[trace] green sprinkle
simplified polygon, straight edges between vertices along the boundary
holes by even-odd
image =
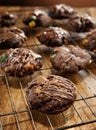
[[[33,15],[32,14],[31,19],[35,21],[36,20],[36,16]]]
[[[1,63],[2,62],[5,62],[6,58],[6,54],[3,54],[0,58]]]

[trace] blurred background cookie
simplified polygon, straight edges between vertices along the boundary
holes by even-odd
[[[5,27],[3,26],[8,27],[15,25],[16,24],[17,16],[14,14],[9,13],[7,12],[3,12],[5,13],[1,13],[0,16],[0,27]]]
[[[5,49],[12,48],[21,47],[24,42],[26,41],[26,37],[23,31],[20,29],[16,27],[12,27],[10,28],[2,28],[0,31],[0,48]]]
[[[72,7],[64,4],[59,4],[52,6],[49,10],[48,12],[49,16],[53,17],[51,18],[60,19],[69,18],[74,14],[76,13]]]

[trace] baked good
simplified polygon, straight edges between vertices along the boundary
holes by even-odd
[[[91,30],[92,29],[96,28],[96,20],[92,17],[87,14],[82,15],[78,14],[75,15],[74,15],[68,20],[67,24],[69,28],[73,31],[78,32],[87,32]]]
[[[89,35],[87,35],[85,39],[82,40],[82,43],[84,47],[85,48],[90,51],[92,51],[96,50],[96,30],[92,31]]]
[[[4,12],[0,14],[0,27],[5,27],[3,26],[7,27],[15,25],[17,18],[18,17],[14,14],[8,13],[9,12]]]
[[[66,46],[65,46],[54,48],[53,53],[51,55],[51,62],[54,68],[59,71],[59,72],[68,74],[69,73],[77,73],[79,70],[84,69],[85,69],[87,64],[90,62],[91,58],[90,54],[85,50],[80,48],[81,47],[70,45]]]
[[[54,47],[64,45],[62,44],[67,44],[67,43],[70,38],[69,32],[60,27],[48,27],[48,28],[44,30],[44,31],[37,35],[38,40],[43,44],[47,45],[48,46]]]
[[[74,14],[76,13],[72,7],[64,4],[57,4],[59,5],[55,5],[50,8],[48,12],[49,16],[53,17],[51,18],[60,19],[69,18]]]
[[[47,26],[51,21],[52,20],[45,11],[37,9],[35,10],[34,11],[27,14],[25,14],[27,15],[23,17],[23,22],[24,24],[29,26],[30,27],[34,27],[43,26]]]
[[[34,79],[30,82],[28,83],[27,88],[28,86],[27,90],[26,94],[27,94],[28,103],[30,104],[31,109],[39,111],[44,113],[51,114],[56,114],[64,111],[68,109],[74,102],[76,98],[76,90],[75,86],[69,79],[61,77],[62,76],[50,75],[46,77],[45,77],[41,75],[42,76],[39,76]]]
[[[7,74],[11,76],[18,77],[22,77],[27,76],[33,74],[34,71],[39,70],[42,66],[41,60],[41,56],[40,55],[33,52],[32,50],[24,48],[17,48],[15,49],[10,49],[5,53],[0,56],[0,66],[3,71]]]
[[[10,28],[2,28],[0,31],[0,48],[6,49],[7,47],[7,49],[10,48],[14,48],[22,46],[23,42],[24,43],[26,39],[26,37],[23,31],[20,29],[16,27],[12,27]]]

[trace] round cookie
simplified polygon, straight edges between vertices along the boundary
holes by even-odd
[[[73,15],[68,21],[67,24],[71,30],[71,31],[80,32],[86,32],[91,30],[92,29],[96,28],[96,20],[92,17],[87,14],[81,15],[79,14],[75,14],[77,15]]]
[[[26,39],[26,37],[23,31],[20,29],[16,27],[12,27],[10,28],[2,28],[0,31],[0,48],[4,49],[13,48],[19,47],[22,46],[23,42],[24,43]]]
[[[60,27],[48,27],[48,28],[44,30],[44,31],[37,35],[38,40],[43,44],[47,45],[48,46],[53,47],[60,46],[64,44],[68,44],[67,43],[70,38],[69,32]]]
[[[79,48],[81,47],[70,45],[66,46],[59,47],[54,49],[52,54],[51,55],[51,62],[54,68],[60,72],[63,73],[77,73],[79,70],[84,69],[85,69],[87,64],[90,62],[91,58],[91,57],[87,51],[83,49]]]
[[[7,12],[3,12],[5,13],[1,13],[0,16],[0,27],[5,27],[3,26],[8,27],[15,25],[17,18],[18,17],[14,14],[9,13]]]
[[[25,14],[27,15],[23,17],[23,22],[24,24],[29,26],[30,27],[35,27],[42,26],[46,26],[50,23],[52,19],[48,16],[46,12],[42,10],[37,9],[32,12],[27,14]]]
[[[17,48],[15,49],[10,49],[5,53],[0,56],[0,66],[3,71],[7,74],[14,77],[22,77],[30,75],[34,73],[34,71],[39,70],[42,66],[42,64],[41,59],[42,59],[40,55],[35,53],[31,50],[24,48]]]
[[[52,18],[59,19],[70,18],[75,12],[73,8],[67,5],[63,4],[57,4],[59,5],[55,5],[50,8],[48,13],[50,17],[51,16]]]
[[[39,76],[34,79],[30,82],[29,82],[27,86],[28,87],[27,89],[27,93],[26,91],[28,101],[30,105],[31,109],[39,111],[44,113],[51,114],[56,114],[64,111],[68,109],[74,102],[76,98],[76,90],[75,86],[71,81],[66,78],[64,78],[60,76],[52,75],[50,75],[46,77],[42,76]]]

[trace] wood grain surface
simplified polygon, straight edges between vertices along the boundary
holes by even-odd
[[[38,75],[58,74],[52,67],[49,59],[50,55],[52,49],[45,46],[40,43],[35,37],[36,33],[40,31],[40,29],[30,29],[24,26],[21,19],[23,15],[24,16],[26,11],[31,11],[31,7],[0,7],[0,12],[5,11],[13,12],[14,13],[18,15],[18,20],[16,26],[22,28],[25,32],[28,37],[27,41],[23,44],[24,47],[29,48],[42,55],[43,61],[43,66],[41,70],[36,72],[31,76],[25,78],[19,79],[6,76],[2,70],[0,70],[0,119],[3,126],[3,130],[51,130],[59,128],[65,129],[63,127],[79,124],[83,124],[82,125],[75,127],[69,128],[69,130],[96,130],[96,64],[94,63],[89,66],[86,70],[81,71],[77,74],[73,74],[67,77],[70,79],[76,84],[77,88],[77,99],[73,106],[71,108],[64,112],[57,115],[46,115],[39,112],[34,111],[30,111],[30,109],[27,103],[26,96],[25,97],[26,85],[27,83]],[[80,8],[75,10],[79,11],[77,12],[84,13],[86,12],[96,18],[96,8]],[[95,122],[94,123],[86,124],[86,122],[92,121],[95,120]],[[7,51],[8,50],[0,50],[0,54]]]

